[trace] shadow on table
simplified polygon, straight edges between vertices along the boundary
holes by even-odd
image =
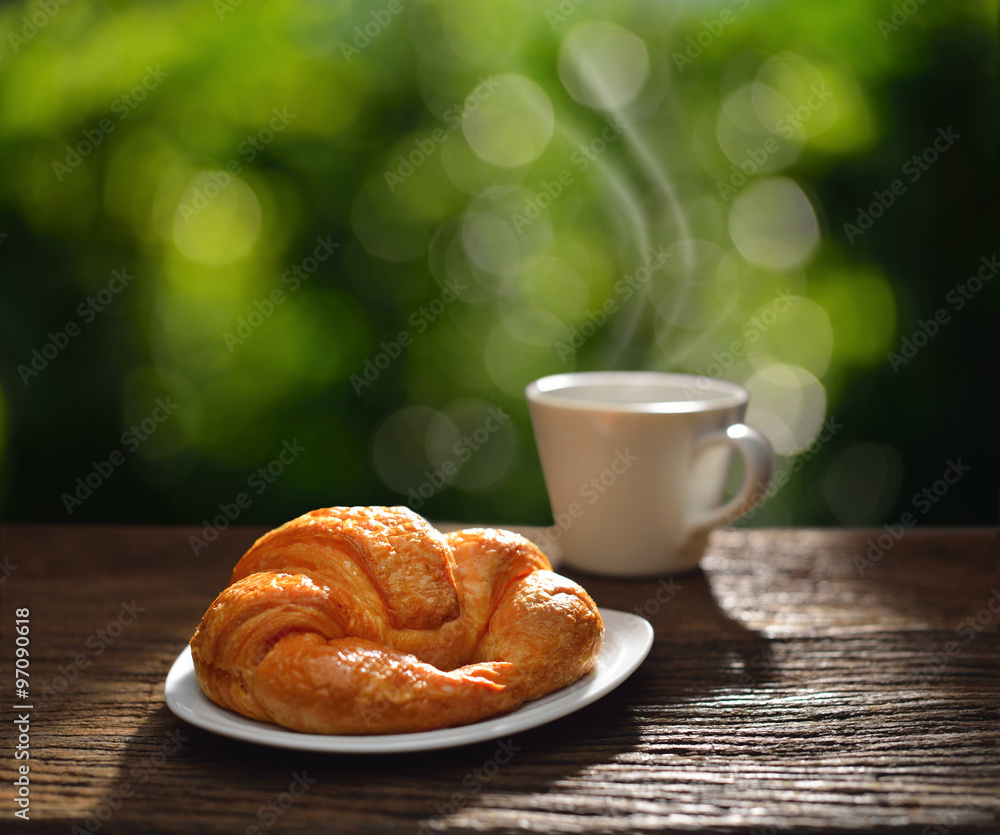
[[[104,811],[110,806],[119,826],[128,821],[187,832],[216,831],[259,833],[269,830],[350,831],[371,829],[380,831],[397,826],[415,833],[423,822],[432,828],[456,813],[473,811],[485,795],[536,794],[593,766],[612,761],[637,745],[639,730],[627,711],[629,682],[610,696],[618,708],[593,716],[586,709],[542,727],[497,740],[441,750],[400,754],[325,754],[260,746],[219,736],[181,721],[164,705],[153,710],[140,727],[126,742],[118,758],[115,797],[105,798]]]
[[[588,589],[598,605],[631,613],[646,618],[654,628],[655,638],[653,649],[643,669],[669,667],[671,673],[665,686],[669,695],[699,696],[722,687],[762,683],[776,677],[772,643],[768,638],[728,614],[717,601],[708,574],[698,569],[666,578],[632,579],[622,580],[594,577],[579,573],[568,574]]]
[[[342,830],[401,828],[407,832],[430,831],[455,817],[485,815],[515,794],[523,804],[531,796],[562,791],[567,781],[606,765],[642,757],[657,710],[709,698],[720,690],[737,685],[740,675],[767,646],[766,640],[727,616],[715,601],[707,576],[699,570],[670,580],[618,581],[580,577],[600,605],[641,615],[651,622],[656,634],[651,654],[633,675],[601,700],[565,717],[503,739],[429,752],[369,755],[325,754],[259,746],[219,736],[184,723],[161,704],[126,742],[118,760],[118,783],[129,785],[131,794],[115,814],[146,825],[159,822],[188,831],[203,829],[256,833],[300,828],[321,831],[338,821]]]

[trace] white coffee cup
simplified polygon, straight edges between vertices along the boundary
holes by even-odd
[[[602,575],[638,577],[696,569],[711,529],[748,511],[760,500],[774,473],[774,451],[764,435],[742,423],[750,396],[745,388],[730,382],[698,376],[656,372],[614,371],[559,374],[534,381],[525,391],[556,528],[563,565]],[[744,473],[741,486],[732,498],[722,502],[734,450],[742,457]]]

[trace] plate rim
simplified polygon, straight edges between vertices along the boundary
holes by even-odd
[[[524,705],[510,713],[462,726],[413,733],[366,735],[330,735],[302,733],[267,722],[250,719],[220,706],[208,699],[194,677],[190,645],[186,645],[174,661],[164,683],[164,699],[172,713],[192,725],[228,738],[265,746],[324,753],[357,754],[405,753],[463,746],[504,737],[540,726],[568,715],[601,699],[629,678],[648,656],[656,635],[649,621],[639,615],[613,609],[599,608],[605,627],[605,639],[597,661],[610,664],[610,670],[603,678],[592,672],[566,687]],[[606,658],[619,642],[624,652],[623,657]]]

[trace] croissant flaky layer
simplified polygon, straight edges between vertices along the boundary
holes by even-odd
[[[204,692],[221,707],[307,733],[365,734],[425,731],[474,722],[507,711],[572,683],[592,669],[600,650],[604,627],[595,603],[579,584],[552,572],[547,558],[524,537],[497,529],[472,529],[444,535],[406,507],[334,507],[312,511],[269,532],[257,541],[237,564],[230,583],[209,608],[190,642],[196,675]]]

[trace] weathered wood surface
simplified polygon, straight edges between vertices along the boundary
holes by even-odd
[[[911,529],[861,575],[855,562],[877,531],[811,530],[720,531],[714,534],[701,572],[660,579],[617,581],[578,576],[600,605],[645,614],[657,630],[654,649],[637,673],[609,696],[573,715],[511,738],[506,754],[497,741],[429,753],[384,756],[324,755],[272,749],[225,739],[182,723],[163,704],[163,680],[204,611],[259,530],[233,528],[195,557],[181,528],[8,526],[0,533],[2,592],[2,810],[4,831],[40,833],[69,831],[134,832],[478,832],[599,833],[706,830],[743,833],[892,831],[937,834],[1000,831],[1000,613],[1000,582],[997,532],[983,529]],[[30,608],[31,694],[30,761],[14,761],[14,611]],[[30,762],[30,824],[13,817],[14,768]]]

